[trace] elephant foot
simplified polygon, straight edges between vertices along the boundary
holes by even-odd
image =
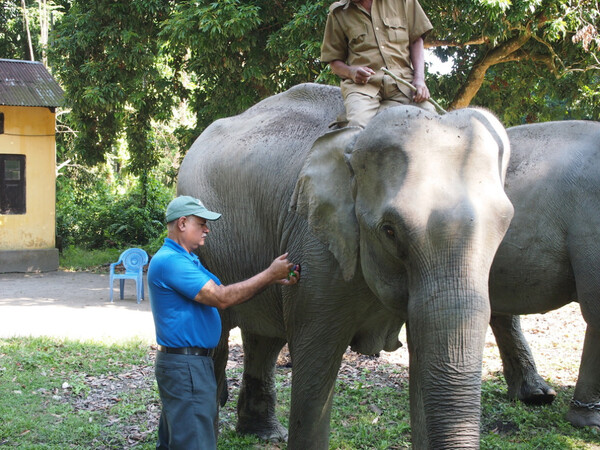
[[[572,400],[571,405],[566,417],[571,424],[576,427],[592,427],[600,429],[600,402],[590,404]]]
[[[288,436],[288,430],[276,420],[274,423],[270,423],[266,426],[255,423],[238,423],[235,430],[240,434],[248,434],[257,436],[259,439],[270,442],[287,442]]]
[[[520,384],[516,383],[512,386],[508,385],[508,394],[510,399],[517,399],[529,405],[540,405],[551,404],[557,395],[555,390],[548,385],[536,372],[531,379],[523,379]]]
[[[276,416],[275,411],[276,399],[273,384],[263,379],[244,374],[237,405],[238,413],[238,417],[236,431],[241,434],[248,434],[255,435],[261,439],[267,441],[287,441],[288,433],[287,429],[280,423]],[[273,364],[278,354],[274,353]]]

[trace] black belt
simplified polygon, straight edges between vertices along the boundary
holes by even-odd
[[[209,349],[197,347],[188,347],[178,348],[166,347],[158,344],[157,350],[161,352],[167,353],[187,355],[200,356],[205,356],[212,357],[214,353],[214,349]]]

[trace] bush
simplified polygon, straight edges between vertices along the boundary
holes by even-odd
[[[135,180],[128,184],[124,181],[110,183],[106,182],[106,173],[92,173],[88,172],[74,178],[61,177],[57,178],[57,202],[56,217],[59,248],[64,248],[73,245],[90,249],[117,248],[121,249],[132,246],[145,247],[152,242],[154,247],[164,234],[165,229],[164,214],[167,205],[174,195],[174,188],[163,186],[152,174]]]

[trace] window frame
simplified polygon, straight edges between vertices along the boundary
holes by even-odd
[[[22,154],[0,154],[0,215],[7,215],[26,214],[26,155]],[[18,172],[18,179],[7,178],[7,162],[12,161],[19,161]],[[10,172],[14,173],[14,169]]]

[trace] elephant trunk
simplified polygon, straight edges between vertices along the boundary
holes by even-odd
[[[473,280],[467,281],[459,278],[445,281],[436,280],[434,288],[412,297],[409,303],[408,340],[410,355],[410,392],[412,433],[414,448],[442,449],[447,448],[479,448],[480,399],[482,360],[486,332],[490,316],[490,307],[486,283],[473,287]],[[471,286],[462,286],[465,282]]]

